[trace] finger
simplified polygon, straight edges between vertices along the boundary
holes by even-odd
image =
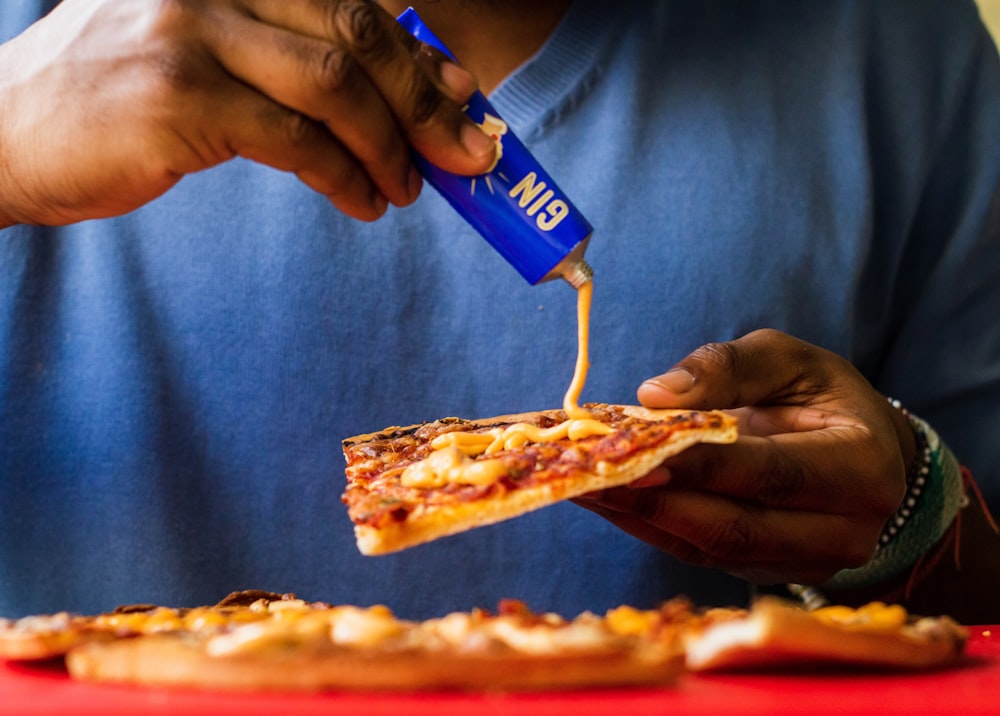
[[[410,163],[409,150],[388,107],[349,54],[326,42],[261,23],[247,16],[235,15],[212,26],[217,30],[209,39],[213,51],[227,72],[284,106],[325,124],[343,147],[352,155],[387,201],[399,206],[409,205],[419,193],[420,183]]]
[[[495,142],[463,113],[461,105],[449,98],[432,79],[459,78],[464,71],[456,66],[449,67],[447,73],[426,71],[427,65],[443,55],[428,51],[426,45],[413,37],[387,14],[379,15],[380,22],[375,21],[370,11],[375,3],[344,2],[353,9],[338,14],[337,19],[341,34],[347,41],[351,51],[388,103],[412,146],[429,161],[450,172],[467,175],[484,173],[494,164],[497,150]],[[382,30],[388,31],[389,42],[380,34]]]
[[[754,332],[733,341],[708,344],[697,349],[664,374],[649,379],[640,386],[638,393],[639,401],[650,407],[713,408],[735,408],[758,403],[785,400],[792,404],[804,405],[833,389],[828,363],[835,362],[839,368],[841,381],[863,381],[849,363],[837,358],[833,354],[777,331],[765,329]]]
[[[671,478],[670,470],[662,465],[660,465],[645,475],[623,486],[629,489],[639,489],[653,487],[659,487],[667,484]]]
[[[474,76],[435,48],[417,40],[402,27],[391,14],[381,9],[373,2],[319,0],[291,2],[287,0],[246,0],[249,14],[270,24],[325,41],[343,38],[345,24],[353,31],[358,28],[364,33],[385,32],[388,37],[407,48],[411,60],[417,63],[436,84],[444,95],[460,106],[466,103],[478,86]],[[367,42],[377,43],[382,40],[373,36]]]
[[[342,212],[357,219],[371,221],[382,215],[386,208],[386,201],[351,154],[319,123],[273,102],[251,89],[232,82],[218,83],[205,91],[211,95],[202,102],[190,102],[191,107],[200,107],[205,114],[200,125],[214,128],[207,141],[232,153],[284,171],[292,172],[315,191],[325,195]]]
[[[754,505],[790,510],[801,510],[862,517],[884,522],[897,507],[905,494],[905,466],[896,453],[870,450],[867,432],[859,429],[837,427],[818,432],[781,434],[767,437],[741,436],[735,443],[724,446],[697,446],[667,460],[664,466],[670,471],[670,487],[696,489]]]
[[[618,512],[603,505],[581,500],[580,505],[604,518],[626,533],[662,551],[670,554],[683,563],[703,567],[725,571],[753,582],[769,583],[789,581],[783,576],[787,571],[780,565],[762,565],[746,563],[724,563],[696,546],[676,536],[655,527],[643,519],[627,512]],[[789,565],[787,572],[794,572],[796,567]]]
[[[481,174],[493,164],[496,148],[494,142],[462,112],[461,105],[475,87],[475,81],[467,72],[452,63],[446,68],[442,65],[443,55],[429,50],[375,3],[359,0],[319,1],[291,3],[272,0],[253,0],[248,3],[256,17],[298,33],[310,34],[327,49],[317,57],[313,51],[305,52],[312,64],[305,76],[319,78],[313,82],[319,95],[336,94],[342,82],[340,75],[357,68],[385,104],[408,143],[431,162],[450,172],[467,175]],[[325,121],[352,120],[356,126],[365,127],[348,105],[346,114],[341,111],[347,100],[336,105],[337,116],[319,116]]]
[[[572,499],[576,504],[604,518],[623,531],[640,540],[674,556],[682,562],[699,566],[718,567],[710,563],[711,557],[691,544],[651,524],[647,521],[633,514],[616,510],[603,503],[598,499],[588,496]]]
[[[588,503],[588,508],[598,511],[624,530],[688,562],[720,569],[759,581],[768,575],[811,582],[824,580],[840,569],[859,566],[867,562],[873,553],[879,530],[839,516],[804,512],[748,508],[728,500],[695,491],[661,490],[639,497],[640,491],[608,490],[599,503]]]

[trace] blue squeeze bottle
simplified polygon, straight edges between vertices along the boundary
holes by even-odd
[[[466,177],[445,172],[414,152],[414,163],[425,179],[532,285],[561,276],[576,289],[592,279],[593,271],[583,257],[593,228],[514,134],[482,93],[477,91],[470,99],[464,112],[498,143],[498,160],[490,171],[477,177]],[[409,7],[397,19],[412,35],[457,61],[455,57],[427,27],[413,9]]]

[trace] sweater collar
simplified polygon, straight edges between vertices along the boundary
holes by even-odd
[[[624,18],[620,3],[609,3],[596,0],[575,0],[550,37],[537,52],[499,85],[489,97],[503,118],[522,139],[541,129],[563,110],[577,101],[600,72],[608,53],[612,52],[617,27]]]

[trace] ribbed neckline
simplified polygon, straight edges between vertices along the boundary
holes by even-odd
[[[500,84],[490,96],[490,100],[519,137],[523,139],[546,125],[551,116],[556,115],[585,90],[589,80],[599,72],[603,59],[611,48],[622,13],[620,4],[603,2],[599,0],[575,0],[553,33],[540,50]]]

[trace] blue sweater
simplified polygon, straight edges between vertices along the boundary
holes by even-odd
[[[346,218],[289,176],[239,159],[185,179],[164,197],[124,217],[61,228],[16,227],[0,232],[0,616],[54,610],[102,611],[123,602],[211,603],[232,589],[260,587],[336,602],[385,603],[409,618],[520,597],[536,608],[573,613],[628,602],[644,606],[681,592],[703,603],[742,603],[748,588],[725,574],[684,566],[569,503],[388,557],[360,557],[340,496],[344,486],[342,437],[448,415],[475,417],[557,406],[568,383],[575,354],[575,294],[562,281],[531,288],[428,188],[416,204],[369,226]],[[970,0],[606,2],[579,0],[544,48],[495,91],[491,101],[596,227],[588,257],[595,270],[591,375],[583,400],[634,403],[636,386],[700,345],[769,325],[852,359],[874,385],[928,420],[979,478],[995,509],[1000,505],[1000,62]],[[45,2],[4,0],[0,38],[23,30]]]

